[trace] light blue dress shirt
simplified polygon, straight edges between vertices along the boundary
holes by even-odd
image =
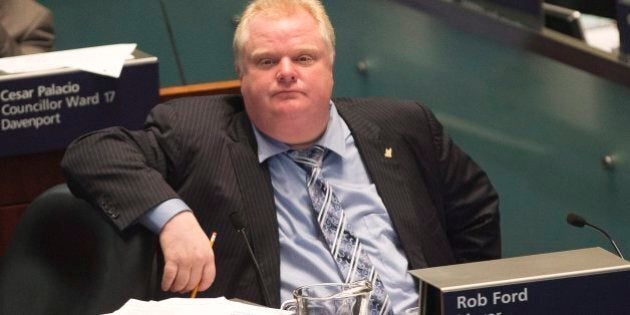
[[[406,309],[418,305],[418,290],[411,276],[407,271],[408,262],[384,205],[368,175],[348,126],[339,115],[331,101],[330,114],[327,130],[317,143],[328,149],[322,165],[322,174],[332,187],[344,210],[356,236],[360,238],[366,251],[379,274],[392,302],[394,314],[399,314]],[[317,224],[316,220],[306,188],[306,172],[288,156],[289,146],[265,136],[254,127],[258,148],[259,163],[267,161],[272,181],[279,228],[281,264],[280,269],[282,302],[292,298],[292,292],[295,288],[309,284],[344,281]],[[140,219],[141,223],[157,233],[172,216],[190,208],[180,199],[171,199],[150,210]]]
[[[407,272],[408,263],[385,207],[367,173],[348,127],[331,103],[330,118],[326,132],[316,143],[329,149],[322,163],[322,174],[332,187],[342,206],[355,235],[360,238],[366,251],[379,274],[392,302],[394,315],[418,303],[418,289],[415,285],[411,275]],[[259,163],[267,161],[273,185],[279,228],[281,263],[280,269],[281,291],[281,300],[291,299],[293,289],[307,284],[344,281],[324,239],[316,220],[306,188],[306,172],[290,158],[287,152],[291,147],[265,136],[254,128],[258,145]]]

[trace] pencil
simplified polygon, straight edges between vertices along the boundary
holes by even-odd
[[[211,248],[212,248],[214,243],[216,239],[217,233],[216,231],[213,231],[209,240]],[[198,284],[193,290],[190,295],[190,298],[195,298],[197,294],[199,286]]]

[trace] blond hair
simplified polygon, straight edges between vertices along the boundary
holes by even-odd
[[[240,17],[239,22],[234,35],[233,44],[234,59],[236,70],[240,74],[242,70],[242,54],[244,46],[249,37],[249,25],[253,17],[260,14],[273,18],[285,17],[291,15],[301,8],[307,12],[317,21],[319,32],[326,45],[329,50],[331,65],[334,60],[335,38],[334,30],[323,6],[319,0],[255,0],[250,2]]]

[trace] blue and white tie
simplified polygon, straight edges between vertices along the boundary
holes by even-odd
[[[377,272],[363,248],[360,239],[353,234],[342,207],[329,184],[321,177],[321,164],[326,150],[320,146],[315,146],[307,150],[301,151],[290,151],[289,156],[299,165],[307,171],[307,189],[314,210],[317,215],[317,220],[330,251],[346,283],[361,280],[369,280],[374,287],[370,297],[370,315],[391,314],[391,303]]]

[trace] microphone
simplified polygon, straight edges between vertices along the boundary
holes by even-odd
[[[262,288],[263,297],[267,306],[272,306],[271,300],[263,279],[262,272],[260,268],[259,264],[255,256],[249,241],[245,232],[246,227],[243,219],[240,213],[234,210],[229,216],[231,223],[240,235],[241,234],[244,240],[250,257],[254,265],[258,280],[259,284]]]
[[[600,232],[610,241],[616,252],[616,253],[620,258],[625,259],[617,245],[613,239],[605,230],[586,221],[583,217],[578,215],[574,213],[569,213],[566,218],[567,223],[573,226],[581,228],[585,226],[588,226]]]
[[[164,20],[167,32],[168,37],[172,52],[173,53],[177,68],[182,84],[186,85],[187,81],[185,76],[180,58],[175,41],[173,31],[171,25],[164,2],[160,0],[160,4],[162,16]]]

